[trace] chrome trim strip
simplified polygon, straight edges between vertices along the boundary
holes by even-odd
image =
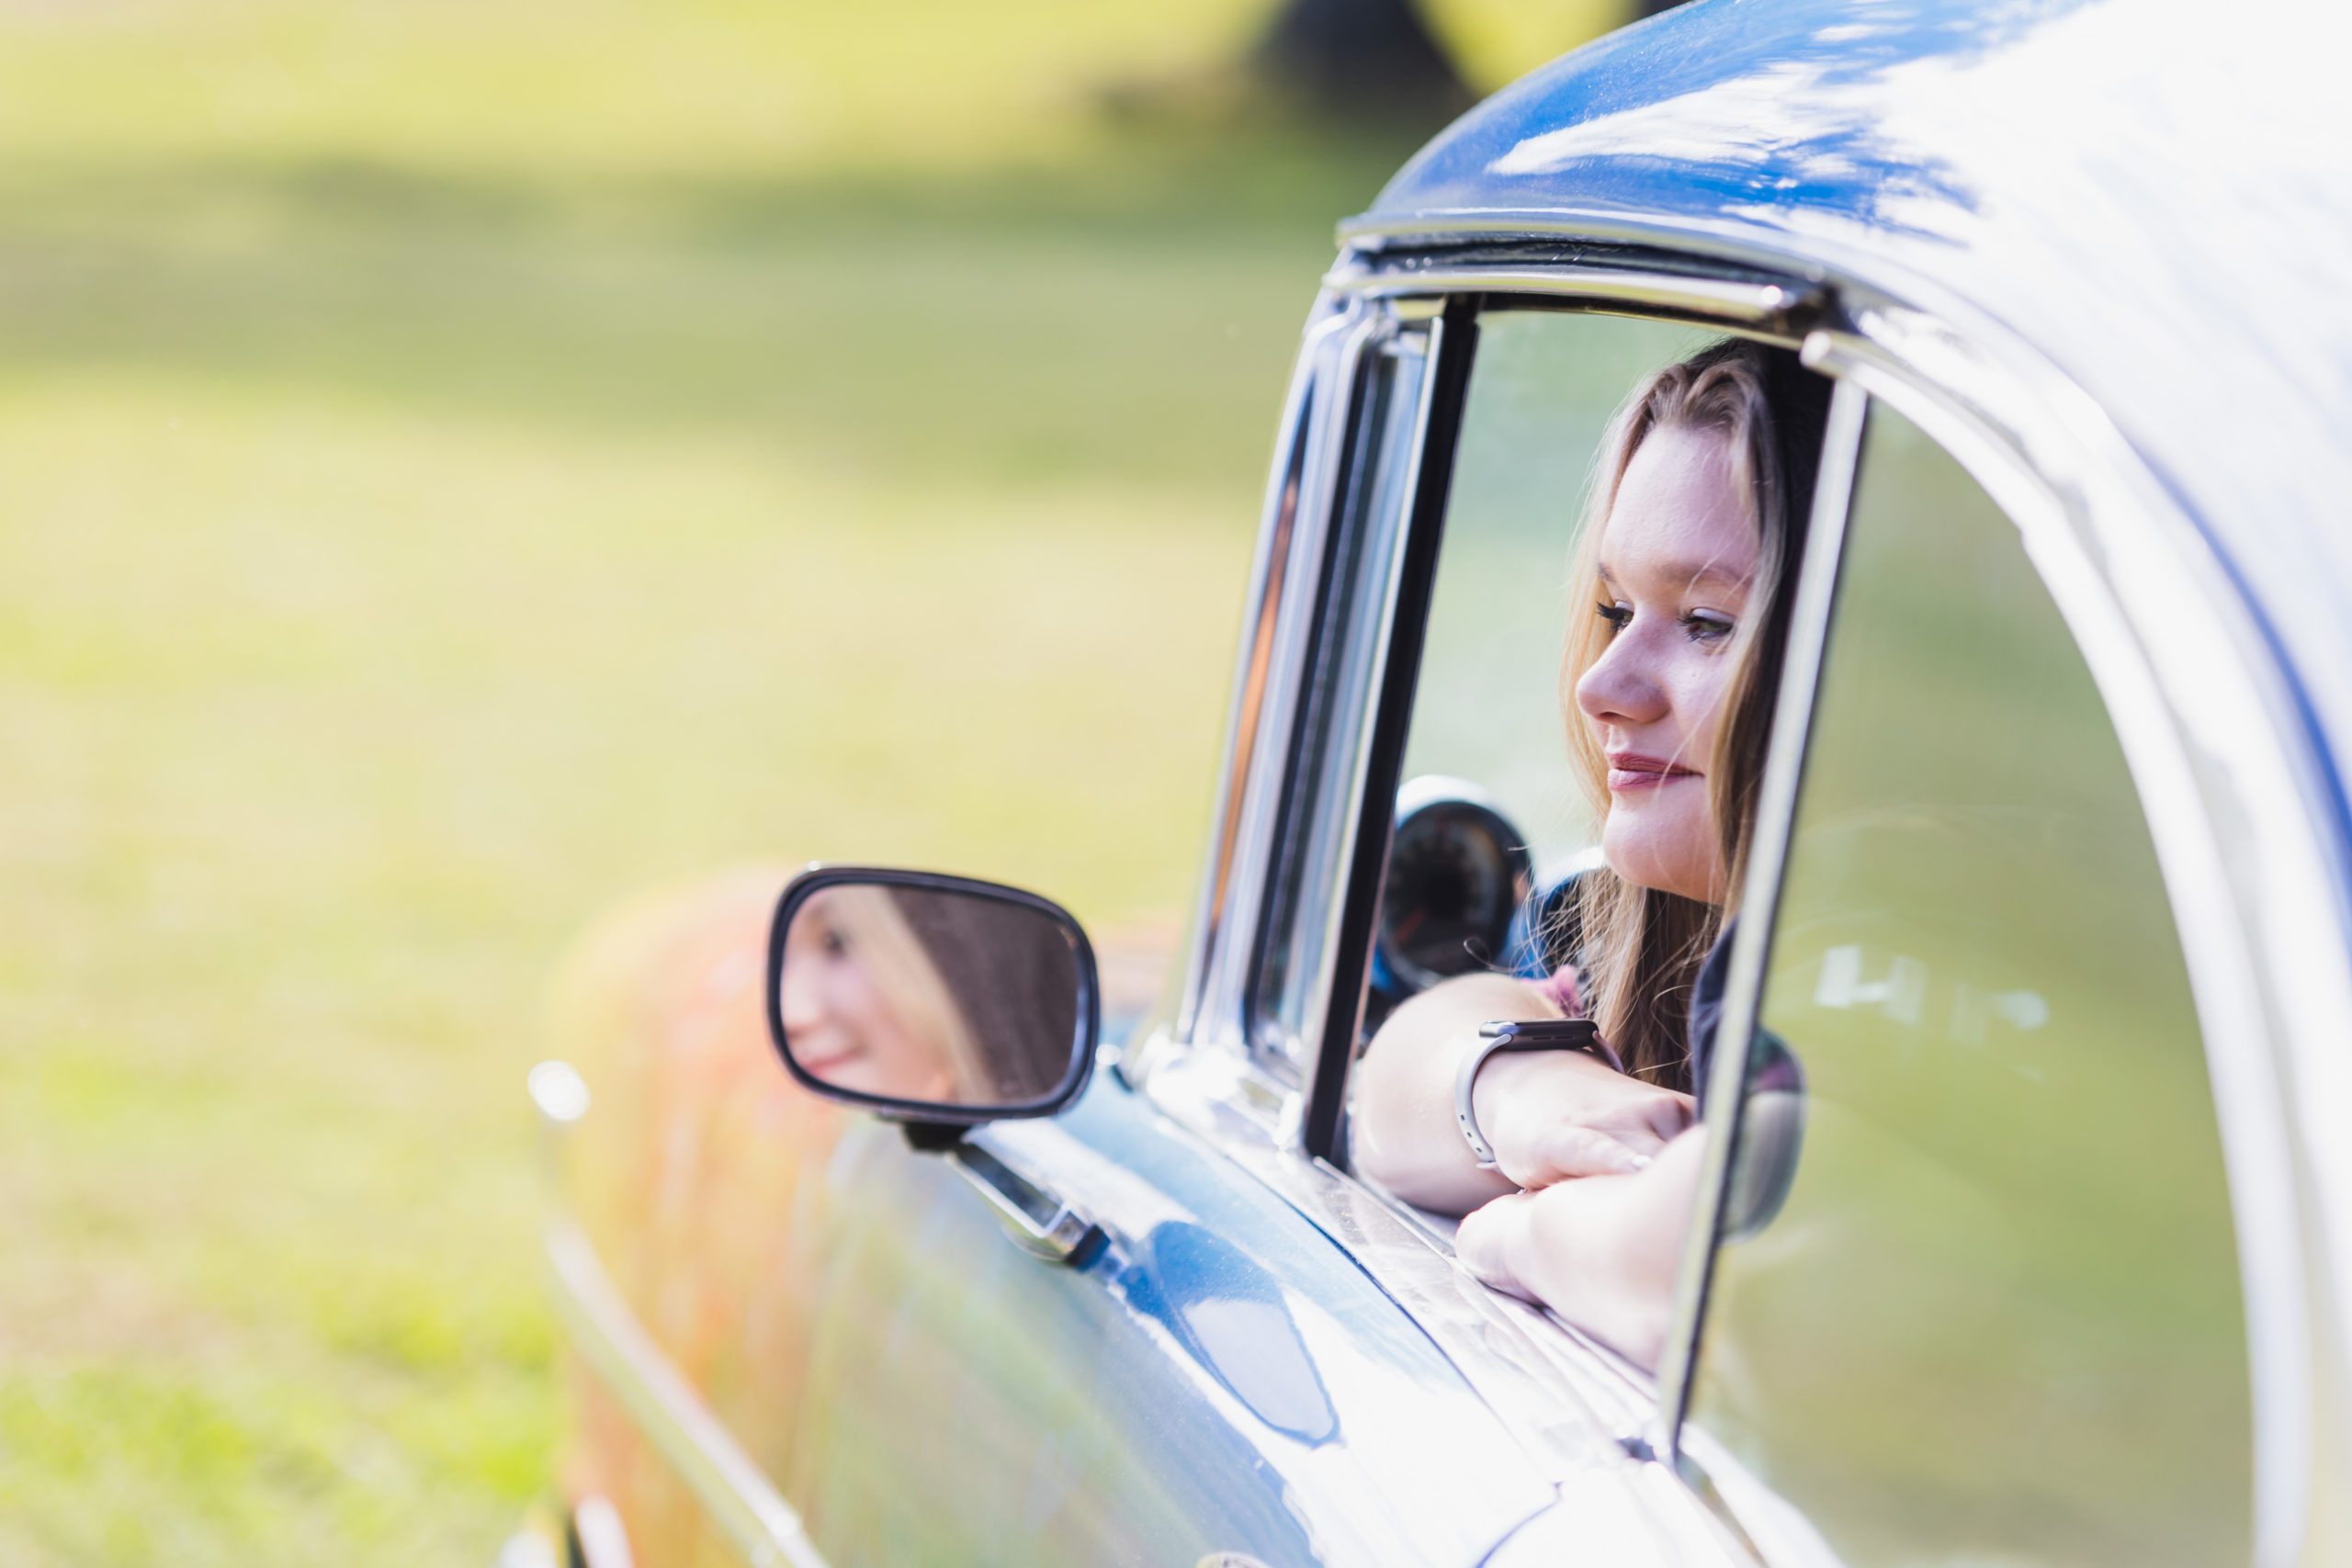
[[[609,1499],[598,1494],[584,1497],[572,1511],[572,1536],[584,1568],[635,1568],[634,1554],[623,1518]]]
[[[1491,209],[1432,211],[1386,216],[1362,214],[1339,220],[1334,229],[1336,242],[1345,248],[1377,249],[1390,242],[1428,242],[1453,237],[1476,238],[1518,237],[1537,238],[1621,239],[1623,225],[1558,209]]]
[[[1326,275],[1326,288],[1371,298],[1487,292],[1532,294],[1614,301],[1696,313],[1748,323],[1768,323],[1822,299],[1820,290],[1669,274],[1565,266],[1551,268],[1464,266],[1390,271],[1342,265]]]
[[[1556,209],[1539,210],[1430,211],[1376,218],[1363,214],[1335,225],[1335,241],[1342,249],[1376,256],[1396,245],[1431,250],[1450,240],[1468,244],[1515,240],[1578,242],[1595,244],[1655,248],[1826,283],[1833,273],[1814,256],[1787,254],[1785,235],[1760,235],[1752,228],[1726,223],[1651,222],[1619,212]]]
[[[825,1562],[794,1511],[655,1343],[615,1288],[586,1236],[569,1221],[555,1220],[544,1231],[544,1246],[556,1303],[576,1348],[753,1568],[825,1568]]]
[[[1210,949],[1191,1043],[1219,1044],[1250,1057],[1246,1032],[1246,992],[1260,936],[1273,840],[1297,719],[1300,678],[1322,591],[1321,561],[1340,498],[1341,461],[1348,432],[1355,416],[1360,369],[1365,349],[1383,325],[1379,317],[1357,305],[1332,324],[1346,329],[1326,342],[1317,382],[1329,390],[1316,401],[1288,563],[1284,566],[1253,757],[1249,759],[1238,827],[1233,834],[1227,908]]]
[[[1295,555],[1286,538],[1306,513],[1311,490],[1305,469],[1319,427],[1318,404],[1327,402],[1329,343],[1350,318],[1327,293],[1310,316],[1285,400],[1252,564],[1218,774],[1221,787],[1207,840],[1208,847],[1182,967],[1183,978],[1173,1012],[1172,1037],[1189,1041],[1196,1032],[1213,956],[1227,927],[1227,901],[1238,874],[1237,843],[1272,680],[1276,625],[1266,622],[1270,607],[1278,612]],[[1301,468],[1298,495],[1288,494],[1293,467]]]
[[[1420,382],[1409,437],[1408,468],[1401,480],[1373,648],[1372,665],[1365,677],[1364,700],[1349,718],[1356,727],[1343,796],[1339,842],[1334,847],[1329,885],[1322,889],[1326,908],[1307,1008],[1300,1024],[1300,1047],[1308,1059],[1301,1063],[1303,1094],[1311,1097],[1317,1092],[1314,1070],[1328,1028],[1334,998],[1330,995],[1339,958],[1339,936],[1347,910],[1346,888],[1363,823],[1365,789],[1377,724],[1374,717],[1388,678],[1389,656],[1404,567],[1413,538],[1430,415],[1436,393],[1444,330],[1442,317],[1431,317],[1423,331],[1409,325],[1399,335],[1423,335]],[[1295,1120],[1286,1129],[1295,1146],[1303,1146],[1304,1122]]]
[[[1818,479],[1787,635],[1782,676],[1758,803],[1756,823],[1716,1040],[1719,1043],[1750,1040],[1758,1023],[1761,991],[1835,600],[1845,535],[1868,400],[1862,387],[1841,379],[1832,396]],[[1661,1356],[1658,1406],[1646,1437],[1654,1454],[1671,1460],[1687,1407],[1715,1254],[1717,1224],[1735,1145],[1748,1057],[1747,1049],[1718,1049],[1710,1069],[1708,1143],[1677,1283],[1674,1321]]]

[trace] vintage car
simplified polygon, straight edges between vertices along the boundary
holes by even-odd
[[[2335,7],[2137,0],[1701,0],[1574,52],[1467,114],[1341,229],[1282,417],[1199,894],[1159,1004],[1126,1007],[1069,916],[1026,893],[850,867],[752,874],[609,930],[569,990],[558,1061],[533,1074],[557,1179],[545,1247],[579,1377],[560,1506],[578,1563],[1694,1564],[2264,1564],[2352,1562],[2352,127]],[[1714,1054],[1705,1171],[1664,1350],[1646,1367],[1466,1271],[1445,1219],[1408,1207],[1351,1168],[1351,1068],[1386,1009],[1446,974],[1525,964],[1525,911],[1590,863],[1593,823],[1564,780],[1560,666],[1566,554],[1600,430],[1639,377],[1722,333],[1781,344],[1833,384],[1724,1000],[1724,1039],[1779,1038],[1804,1064],[1798,1103],[1760,1121],[1746,1051]],[[999,987],[953,1071],[851,1074],[791,1010],[853,922],[888,906],[927,947],[931,992]]]

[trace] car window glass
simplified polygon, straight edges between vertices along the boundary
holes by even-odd
[[[1754,1159],[1801,1147],[1784,1202],[1721,1250],[1694,1392],[1692,1451],[1713,1443],[1808,1519],[1849,1568],[1912,1563],[2212,1562],[2243,1558],[2251,1533],[2251,1412],[2233,1232],[2199,1028],[2165,888],[2124,758],[2086,667],[2010,524],[1956,462],[1882,405],[1871,413],[1763,1000],[1763,1027],[1788,1049],[1748,1105],[1742,1174],[1755,1187]]]

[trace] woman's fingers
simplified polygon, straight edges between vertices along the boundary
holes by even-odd
[[[1691,1096],[1663,1090],[1648,1106],[1650,1125],[1665,1141],[1669,1141],[1694,1124],[1697,1119],[1695,1100]]]
[[[1476,1276],[1487,1285],[1532,1302],[1537,1299],[1521,1280],[1511,1259],[1528,1242],[1532,1193],[1520,1192],[1496,1198],[1462,1219],[1455,1238],[1456,1258]]]
[[[1584,1177],[1635,1174],[1692,1123],[1691,1098],[1625,1077],[1576,1053],[1547,1053],[1498,1061],[1481,1076],[1479,1117],[1502,1174],[1521,1188],[1537,1189]]]
[[[1555,1127],[1529,1153],[1531,1156],[1520,1169],[1509,1159],[1502,1164],[1502,1172],[1524,1188],[1540,1188],[1563,1180],[1592,1176],[1633,1174],[1645,1168],[1664,1141],[1642,1129],[1613,1132],[1588,1126],[1564,1125]]]
[[[1574,1118],[1581,1124],[1598,1127],[1645,1153],[1651,1153],[1688,1129],[1695,1120],[1694,1108],[1690,1097],[1645,1086],[1596,1114]]]

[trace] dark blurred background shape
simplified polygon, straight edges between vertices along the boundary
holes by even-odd
[[[1283,0],[1256,50],[1255,63],[1276,85],[1325,110],[1357,118],[1379,117],[1441,123],[1469,106],[1476,97],[1412,0]]]
[[[1293,342],[1341,217],[1455,105],[1623,20],[1619,0],[1441,0],[1380,13],[1422,86],[1382,89],[1397,117],[1329,109],[1374,24],[1252,0],[876,0],[853,7],[739,0],[31,0],[0,6],[0,1562],[127,1564],[484,1562],[545,1478],[559,1418],[535,1255],[531,1126],[522,1092],[549,976],[588,923],[617,904],[736,863],[832,856],[949,867],[1035,886],[1102,932],[1166,930],[1194,867],[1263,468]],[[1112,83],[1290,80],[1276,113],[1222,90],[1105,115]]]
[[[1315,113],[1345,120],[1435,128],[1470,106],[1480,94],[1466,80],[1447,45],[1416,0],[1280,0],[1250,60],[1275,93]],[[1660,14],[1686,0],[1630,0],[1629,20]]]

